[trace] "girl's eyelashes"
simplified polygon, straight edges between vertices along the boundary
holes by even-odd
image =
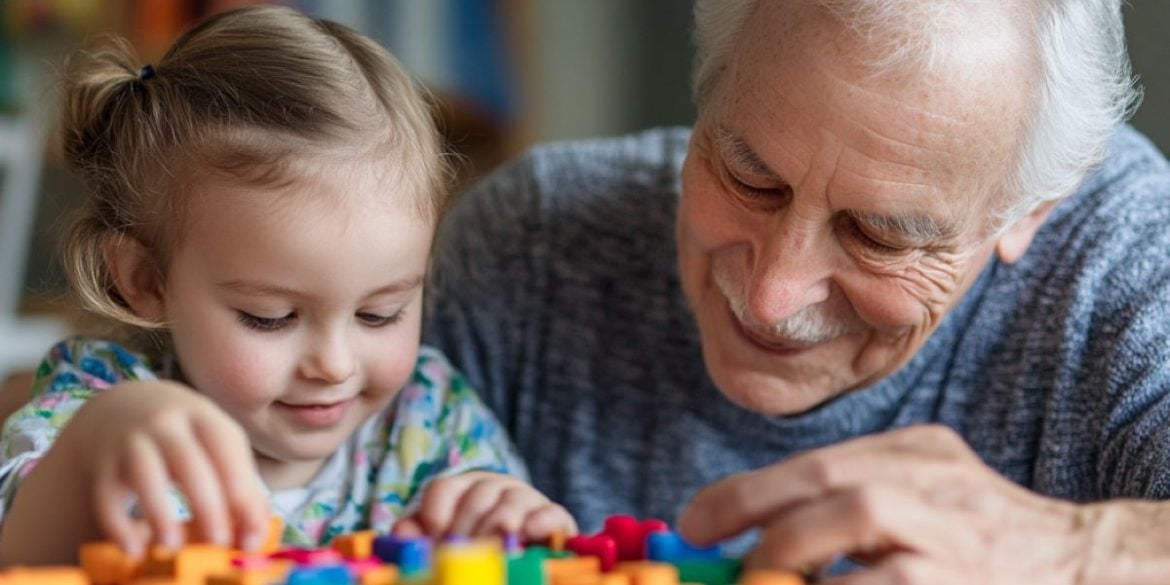
[[[254,330],[267,332],[280,330],[289,325],[296,316],[296,313],[290,313],[286,316],[275,318],[260,317],[243,311],[237,311],[237,315],[240,322],[246,326]]]
[[[402,318],[404,310],[399,310],[390,315],[381,315],[361,312],[357,313],[358,319],[368,326],[376,328],[390,325],[399,322]]]
[[[297,316],[295,311],[284,316],[275,318],[262,317],[243,311],[237,311],[238,320],[246,326],[257,331],[267,332],[278,331],[290,325]],[[381,315],[373,313],[362,312],[356,313],[357,319],[368,327],[377,328],[395,324],[402,319],[404,310],[399,310],[389,315]]]

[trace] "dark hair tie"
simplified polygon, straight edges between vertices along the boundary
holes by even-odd
[[[148,80],[154,78],[156,73],[154,68],[151,64],[147,64],[141,68],[138,74],[138,79],[143,81]]]

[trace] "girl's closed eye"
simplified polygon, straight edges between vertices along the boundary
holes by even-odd
[[[274,318],[257,316],[247,312],[237,310],[237,314],[238,320],[246,326],[254,330],[267,332],[280,330],[289,325],[296,317],[296,312],[291,312],[284,316]]]
[[[380,315],[375,313],[361,312],[357,313],[358,319],[368,326],[374,328],[384,327],[399,322],[402,318],[404,311],[405,310],[401,309],[389,315]]]

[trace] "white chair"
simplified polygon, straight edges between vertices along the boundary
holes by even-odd
[[[14,371],[34,367],[50,346],[67,334],[67,327],[60,320],[43,317],[20,316],[19,309],[25,278],[25,264],[32,238],[37,206],[39,184],[42,166],[43,135],[34,119],[20,117],[0,117],[0,171],[3,175],[3,182],[0,186],[0,382]]]

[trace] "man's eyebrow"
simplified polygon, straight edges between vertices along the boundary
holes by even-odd
[[[768,167],[748,145],[742,139],[723,127],[718,127],[715,131],[715,144],[720,156],[732,167],[745,170],[757,176],[778,181],[782,180],[772,169]]]
[[[254,296],[278,296],[301,299],[308,298],[308,295],[301,291],[280,285],[258,281],[240,280],[231,280],[217,283],[219,287],[242,294]],[[421,285],[424,279],[424,275],[418,274],[398,280],[376,289],[368,293],[366,297],[386,294],[395,294],[414,289]]]
[[[913,241],[926,242],[954,238],[958,233],[958,227],[953,223],[940,223],[932,217],[923,215],[880,215],[853,211],[845,212],[857,222],[866,224],[879,231],[892,232]]]

